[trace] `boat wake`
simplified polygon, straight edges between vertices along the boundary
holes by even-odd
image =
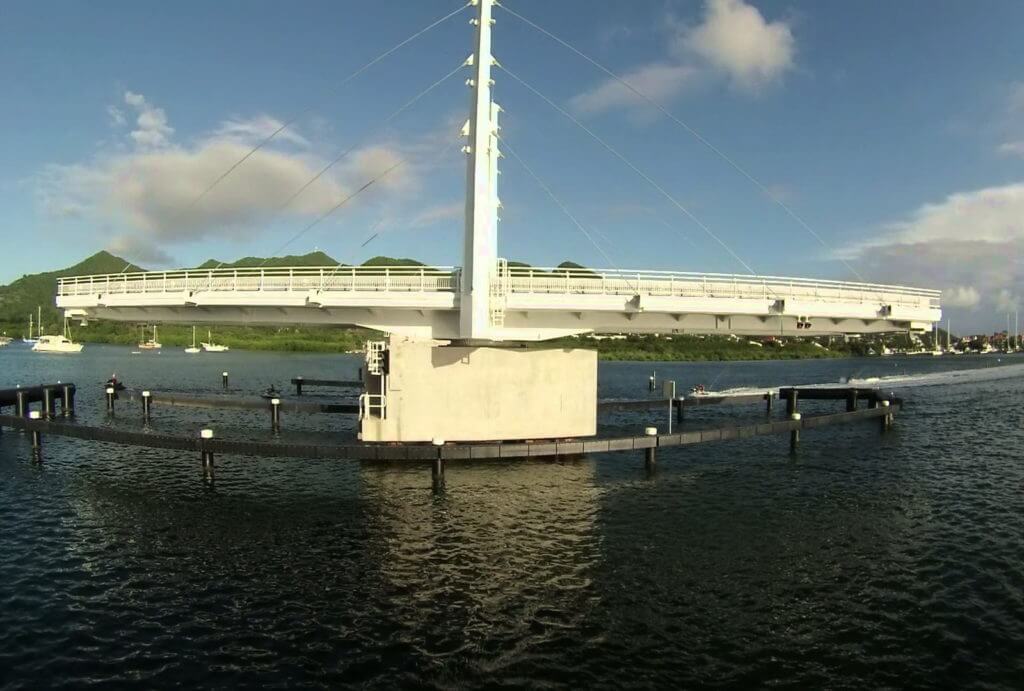
[[[1001,366],[939,372],[860,378],[852,377],[846,383],[852,386],[887,387],[895,385],[902,387],[919,387],[981,382],[1024,377],[1024,364],[1014,364]]]

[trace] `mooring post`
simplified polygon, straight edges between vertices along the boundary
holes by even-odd
[[[766,415],[770,417],[772,415],[773,407],[773,395],[771,391],[767,391],[765,395],[766,403]]]
[[[281,401],[279,398],[275,398],[270,401],[271,407],[272,430],[275,434],[280,432],[280,409]]]
[[[432,487],[434,492],[439,492],[443,490],[445,485],[445,462],[442,454],[442,450],[445,444],[444,439],[435,438],[431,441],[437,452],[436,456],[432,461]]]
[[[62,395],[61,399],[62,405],[62,415],[65,417],[73,417],[75,413],[74,408],[74,396],[75,390],[73,385],[65,384],[62,387]]]
[[[649,391],[656,391],[656,370],[654,370],[649,378]]]
[[[885,412],[880,418],[880,428],[882,433],[884,433],[891,429],[893,418],[891,411],[891,403],[887,400],[883,400],[879,402],[879,404]]]
[[[685,407],[684,403],[685,399],[682,397],[678,397],[675,399],[676,411],[676,416],[677,422],[680,426],[683,424],[685,417]]]
[[[112,387],[108,387],[105,389],[106,397],[106,408],[108,415],[114,416],[114,403],[115,389]]]
[[[296,392],[297,397],[302,395],[303,378],[301,375],[296,378],[295,382]]]
[[[792,388],[787,391],[787,403],[786,414],[791,417],[793,414],[798,412],[798,393],[796,389]]]
[[[152,400],[150,391],[142,391],[141,395],[142,399],[143,417],[145,423],[149,423],[151,419],[151,404]]]
[[[27,414],[26,392],[22,390],[18,390],[16,393],[16,413],[18,417],[25,417]]]
[[[790,449],[791,453],[796,453],[800,440],[800,428],[798,424],[792,431],[791,429],[790,442]],[[800,422],[802,418],[801,412],[794,412],[789,417],[790,421]]]
[[[33,428],[31,432],[33,462],[38,463],[42,462],[42,439],[40,430]],[[31,411],[29,414],[29,418],[34,421],[39,421],[41,417],[40,411]]]
[[[48,420],[53,417],[53,408],[57,407],[53,403],[53,390],[47,386],[43,386],[43,420]]]
[[[227,390],[229,387],[229,373],[225,370],[222,374],[222,386],[223,390]]]
[[[200,438],[201,460],[203,471],[204,481],[213,482],[214,478],[214,457],[212,451],[208,450],[207,445],[207,441],[212,439],[214,435],[212,429],[202,429],[200,432]]]
[[[645,468],[649,471],[654,470],[656,461],[656,447],[652,446],[645,449]],[[646,436],[655,437],[657,436],[658,432],[656,427],[646,427],[644,431]]]
[[[54,405],[52,390],[48,387],[43,387],[42,392],[42,415],[44,419],[51,419]]]
[[[847,394],[846,405],[846,412],[853,412],[857,410],[858,402],[858,393],[856,389],[850,389]]]

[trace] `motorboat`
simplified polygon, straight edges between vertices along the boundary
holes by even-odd
[[[162,348],[162,344],[157,340],[157,326],[153,325],[153,335],[151,339],[140,342],[137,346],[140,350],[158,350]]]
[[[203,342],[200,344],[204,352],[226,352],[230,349],[228,346],[215,344],[212,338],[212,333],[208,330],[208,342]]]
[[[261,398],[269,400],[279,398],[281,397],[281,392],[276,389],[272,384],[260,394]]]
[[[185,348],[184,352],[190,354],[196,354],[201,352],[200,348],[196,346],[196,329],[193,325],[192,332],[192,346]]]
[[[33,352],[69,354],[79,352],[84,348],[83,344],[73,342],[72,340],[62,335],[46,335],[38,338],[32,348]]]

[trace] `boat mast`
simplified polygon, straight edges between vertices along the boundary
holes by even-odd
[[[497,269],[497,231],[498,215],[497,182],[499,153],[497,140],[499,107],[491,99],[491,71],[496,62],[491,54],[492,18],[493,0],[470,0],[477,9],[477,16],[470,21],[477,29],[474,52],[465,63],[473,69],[473,75],[467,82],[472,91],[470,114],[462,133],[469,139],[463,151],[468,154],[465,215],[465,231],[460,302],[460,335],[462,339],[487,339],[491,334],[490,312],[491,288]]]

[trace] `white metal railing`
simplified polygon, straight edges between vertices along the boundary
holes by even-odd
[[[453,267],[292,267],[197,269],[157,272],[142,272],[69,277],[58,279],[58,297],[103,294],[137,294],[215,291],[372,291],[407,292],[456,292],[459,286],[458,268]]]
[[[507,267],[501,269],[501,292],[505,294],[634,295],[705,298],[787,299],[845,303],[911,306],[919,308],[940,308],[941,291],[899,286],[798,278],[707,273]],[[112,274],[58,278],[58,297],[106,294],[148,294],[217,291],[234,292],[343,291],[366,292],[459,292],[460,269],[456,267],[288,267],[191,270]]]
[[[510,271],[509,292],[517,294],[636,295],[641,294],[671,297],[765,299],[792,299],[862,304],[866,303],[940,308],[941,291],[901,286],[770,276],[658,271],[639,271],[512,267]]]

